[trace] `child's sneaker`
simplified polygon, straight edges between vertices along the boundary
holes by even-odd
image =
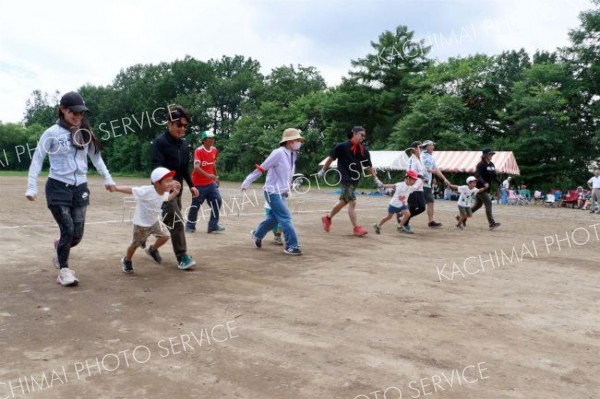
[[[298,256],[302,255],[302,251],[298,248],[286,248],[285,250],[284,248],[284,253],[291,256]]]
[[[133,273],[133,269],[132,262],[131,260],[126,260],[124,256],[121,260],[121,265],[123,273],[129,274]]]
[[[185,254],[177,258],[179,262],[178,267],[181,270],[186,270],[196,265],[196,263],[189,255]]]
[[[53,256],[52,261],[53,264],[56,269],[60,269],[60,264],[58,259],[57,248],[59,240],[55,240],[54,243],[54,247],[55,251]]]
[[[274,241],[273,239],[274,244],[279,245],[283,245],[283,241],[281,235],[281,233],[278,233],[274,235]]]
[[[330,228],[332,223],[331,218],[327,215],[323,215],[321,219],[322,221],[323,227],[326,232],[330,232]]]
[[[407,234],[414,234],[411,229],[410,226],[404,225],[402,225],[400,230],[403,232]]]
[[[377,223],[373,225],[374,229],[376,234],[381,234],[381,228]]]
[[[360,237],[367,235],[368,233],[362,226],[358,225],[356,225],[353,230],[353,235]]]
[[[462,225],[462,223],[455,225],[455,228],[461,230],[465,229],[464,228]]]
[[[159,264],[162,262],[162,258],[158,250],[156,249],[152,246],[150,246],[150,247],[146,249],[146,253],[157,263]]]
[[[254,243],[255,248],[261,248],[262,246],[262,240],[256,237],[255,232],[255,230],[252,230],[250,233]]]
[[[78,285],[79,281],[71,269],[67,268],[61,268],[58,276],[56,280],[56,283],[61,285],[64,286],[73,286]]]

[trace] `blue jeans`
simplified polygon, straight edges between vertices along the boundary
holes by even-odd
[[[212,183],[204,186],[196,186],[199,193],[198,197],[192,199],[192,203],[187,216],[186,230],[195,230],[196,226],[197,218],[200,207],[206,199],[211,209],[210,219],[208,225],[208,232],[215,231],[218,227],[219,215],[219,210],[222,204],[222,200],[216,183]]]
[[[506,188],[502,187],[501,190],[501,204],[503,205],[507,205],[508,191]]]
[[[266,217],[266,219],[259,224],[255,232],[255,236],[260,239],[263,239],[269,231],[276,227],[278,223],[280,224],[284,235],[285,243],[285,248],[299,248],[299,242],[291,219],[291,215],[288,209],[284,198],[279,194],[270,194],[265,191],[264,193],[265,199],[269,204],[271,208],[271,212]]]

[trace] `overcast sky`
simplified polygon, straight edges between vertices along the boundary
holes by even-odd
[[[525,48],[530,54],[537,49],[553,50],[568,43],[568,32],[579,25],[578,14],[592,6],[589,0],[254,0],[166,0],[78,1],[0,0],[0,122],[17,122],[22,120],[26,101],[33,90],[64,93],[88,83],[97,86],[108,86],[121,69],[139,63],[169,62],[189,55],[200,60],[239,54],[259,60],[266,75],[274,67],[291,64],[317,67],[330,86],[339,83],[350,67],[350,60],[360,58],[371,52],[370,42],[375,41],[382,32],[404,25],[433,46],[431,56],[440,60],[453,56],[464,56],[477,53],[498,54],[504,50]]]

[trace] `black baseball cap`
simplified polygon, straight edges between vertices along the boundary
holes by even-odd
[[[66,107],[73,112],[80,112],[89,111],[89,109],[85,106],[85,102],[80,94],[76,92],[69,92],[62,96],[60,102],[60,106]]]
[[[418,141],[414,141],[410,146],[410,148],[420,148],[422,146],[422,142]]]
[[[485,148],[484,150],[483,148],[482,155],[487,155],[491,154],[492,155],[496,153],[489,148]]]

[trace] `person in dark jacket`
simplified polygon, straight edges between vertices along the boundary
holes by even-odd
[[[173,179],[177,181],[183,186],[183,180],[187,184],[193,197],[197,197],[199,193],[193,185],[189,168],[190,158],[190,153],[187,141],[183,138],[189,123],[190,117],[186,110],[181,107],[169,107],[167,122],[168,131],[157,137],[152,146],[152,168],[163,167],[176,172]],[[187,246],[185,234],[185,223],[181,211],[181,201],[183,189],[175,198],[165,203],[163,210],[163,221],[169,229],[174,252],[177,258],[179,269],[185,270],[193,267],[196,263],[187,253]]]
[[[476,166],[475,176],[477,179],[477,188],[485,188],[485,190],[477,194],[474,204],[471,209],[472,213],[474,213],[483,206],[485,206],[486,215],[489,225],[490,231],[500,226],[501,224],[495,221],[492,214],[492,203],[489,194],[491,187],[491,183],[495,181],[499,184],[501,184],[499,177],[496,174],[495,166],[491,160],[495,152],[488,148],[487,148],[482,151],[481,161]]]

